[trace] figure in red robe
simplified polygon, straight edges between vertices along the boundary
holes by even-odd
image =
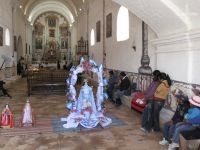
[[[10,108],[8,104],[6,104],[2,112],[0,120],[0,127],[3,128],[13,128],[14,126],[13,115]]]

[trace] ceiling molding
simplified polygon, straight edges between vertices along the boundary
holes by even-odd
[[[67,6],[62,3],[58,1],[47,1],[39,3],[36,5],[31,9],[29,14],[27,14],[28,18],[27,18],[31,24],[33,24],[36,18],[40,15],[46,12],[56,12],[62,15],[67,19],[69,23],[73,23],[75,19],[74,18],[73,14],[72,13]]]

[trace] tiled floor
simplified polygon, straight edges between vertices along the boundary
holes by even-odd
[[[40,134],[21,136],[5,137],[7,136],[0,136],[0,150],[164,150],[168,148],[161,146],[158,143],[162,136],[162,133],[152,133],[146,134],[139,130],[140,126],[140,120],[141,114],[124,106],[117,107],[113,106],[110,102],[106,102],[106,109],[108,114],[113,114],[124,121],[127,125],[111,127],[105,129],[97,130],[74,132],[54,133],[44,134]],[[66,97],[65,95],[48,95],[31,95],[30,100],[33,108],[36,115],[36,119],[46,118],[50,119],[56,116],[59,117],[67,114],[65,107]],[[26,78],[22,78],[11,84],[8,89],[13,98],[11,99],[7,97],[0,97],[0,109],[2,110],[4,104],[9,103],[13,112],[15,120],[16,120],[21,116],[22,110],[27,98],[27,91]],[[6,129],[0,129],[0,133],[1,132]]]

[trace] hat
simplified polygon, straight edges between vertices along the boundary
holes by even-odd
[[[120,72],[120,75],[124,77],[125,76],[126,76],[125,72]]]
[[[200,97],[198,96],[194,96],[190,98],[189,101],[190,103],[196,106],[200,107]]]
[[[181,94],[177,94],[176,96],[175,94],[175,97],[183,102],[189,101],[188,100],[188,96],[186,95]]]

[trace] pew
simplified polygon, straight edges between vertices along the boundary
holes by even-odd
[[[28,96],[30,96],[32,94],[48,94],[61,93],[65,93],[66,91],[67,86],[66,84],[66,80],[68,77],[68,72],[65,70],[28,70],[27,75]]]

